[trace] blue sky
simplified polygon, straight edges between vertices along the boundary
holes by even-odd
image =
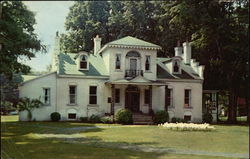
[[[23,63],[30,66],[34,71],[45,71],[47,66],[51,63],[51,51],[53,47],[54,43],[54,39],[56,34],[56,31],[59,31],[59,33],[65,32],[64,23],[69,11],[69,7],[73,5],[74,1],[23,1],[26,6],[27,6],[29,10],[33,11],[35,13],[36,23],[38,23],[34,26],[35,28],[35,33],[37,33],[38,37],[42,42],[43,44],[47,46],[48,50],[47,54],[41,53],[36,53],[36,57],[31,59],[32,60],[27,60],[23,59]]]

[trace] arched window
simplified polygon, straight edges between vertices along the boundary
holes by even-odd
[[[83,54],[80,58],[80,69],[87,69],[87,57],[84,55]]]
[[[138,52],[134,51],[131,51],[127,53],[126,57],[140,57],[140,54]]]
[[[173,72],[175,73],[179,73],[179,69],[180,69],[178,61],[174,61]]]

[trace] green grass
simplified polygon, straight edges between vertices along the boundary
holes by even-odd
[[[91,124],[71,122],[60,122],[56,123],[52,122],[20,122],[14,121],[13,116],[1,116],[1,142],[2,158],[5,159],[11,158],[24,159],[42,159],[46,158],[51,159],[63,158],[78,159],[106,159],[114,159],[118,158],[125,159],[129,158],[134,159],[150,159],[154,158],[159,159],[163,159],[167,158],[174,159],[196,159],[203,158],[207,159],[218,158],[223,158],[223,157],[175,154],[169,153],[147,152],[123,149],[119,148],[119,145],[133,145],[170,148],[184,150],[192,150],[214,152],[243,153],[248,154],[249,144],[249,127],[245,126],[227,126],[215,125],[217,131],[209,132],[180,132],[168,130],[155,126],[130,126],[122,127],[119,125],[115,125],[111,128],[97,128],[91,129],[85,132],[65,132],[63,128],[84,127],[89,126],[94,127],[98,125],[108,125],[106,124]],[[44,135],[51,136],[59,136],[63,134],[64,138],[53,138],[40,137]],[[75,138],[76,143],[66,142],[71,138]]]
[[[246,122],[247,120],[247,116],[239,116],[235,118],[238,120],[236,121],[241,122]],[[218,118],[222,121],[227,121],[228,117],[226,116],[221,116]]]

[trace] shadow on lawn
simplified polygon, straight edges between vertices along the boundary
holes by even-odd
[[[96,136],[92,137],[87,137],[83,134],[94,132],[99,132],[104,130],[104,128],[99,128],[92,124],[88,126],[84,126],[75,128],[70,126],[71,127],[67,127],[72,123],[63,122],[63,123],[66,128],[60,127],[53,128],[53,124],[45,127],[45,123],[25,122],[11,122],[6,123],[2,122],[1,131],[1,138],[2,144],[3,158],[34,158],[38,159],[49,158],[51,159],[56,158],[111,158],[119,158],[123,159],[128,158],[136,158],[140,159],[153,158],[157,158],[164,154],[160,153],[155,153],[141,152],[135,149],[121,149],[121,146],[132,145],[148,145],[156,144],[158,143],[146,142],[135,143],[121,142],[107,142]],[[83,130],[85,128],[89,128],[87,131]]]

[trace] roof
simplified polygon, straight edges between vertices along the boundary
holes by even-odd
[[[171,58],[159,58],[158,56],[157,61],[157,78],[162,79],[200,79],[199,75],[188,65],[182,65],[181,68],[181,74],[171,74],[169,69],[166,67],[165,63],[167,63],[171,61]]]
[[[136,48],[153,49],[161,49],[161,46],[148,42],[145,41],[134,37],[129,36],[125,36],[127,37],[124,37],[120,39],[110,42],[104,45],[104,47],[98,52],[100,53],[108,47],[121,47]]]
[[[108,76],[108,71],[107,73],[106,67],[102,58],[98,55],[89,54],[88,56],[89,66],[89,70],[79,70],[77,66],[77,62],[75,58],[77,54],[73,53],[60,53],[59,56],[59,75],[75,75],[94,76]]]
[[[114,84],[127,84],[125,85],[129,84],[144,85],[158,85],[162,86],[163,85],[168,85],[164,82],[158,81],[153,81],[145,78],[145,77],[142,76],[139,76],[135,77],[135,78],[131,80],[123,79],[112,81],[107,81],[107,83]]]
[[[23,80],[21,84],[19,85],[23,85],[25,83],[35,80],[48,76],[52,74],[55,74],[57,72],[50,72],[39,76],[31,75],[22,75],[22,80]]]
[[[21,75],[23,79],[22,83],[23,82],[25,82],[32,79],[39,77],[40,76],[34,75]]]

